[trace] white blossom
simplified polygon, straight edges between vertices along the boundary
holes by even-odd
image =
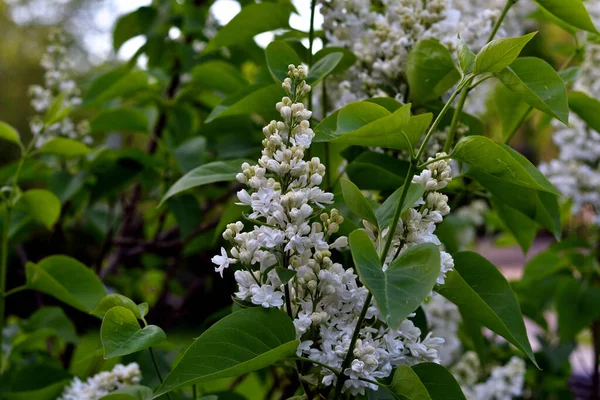
[[[287,95],[275,106],[281,116],[281,121],[272,121],[262,130],[265,136],[262,154],[256,165],[244,163],[235,179],[247,186],[238,193],[239,202],[248,207],[253,230],[245,232],[242,221],[228,225],[222,237],[231,244],[230,254],[238,268],[234,275],[238,285],[237,298],[264,307],[280,308],[292,314],[297,336],[301,343],[297,350],[297,354],[341,370],[355,327],[368,293],[353,270],[333,261],[331,250],[347,247],[348,241],[344,236],[335,237],[344,219],[335,208],[325,212],[324,207],[334,201],[333,194],[319,188],[326,169],[317,157],[305,160],[305,153],[314,136],[309,121],[311,114],[300,100],[311,90],[305,82],[306,68],[290,66],[288,77],[281,85]],[[387,378],[397,365],[410,365],[425,361],[439,362],[437,350],[444,340],[430,335],[421,342],[421,331],[409,320],[404,320],[398,329],[389,329],[382,320],[376,304],[372,301],[367,310],[368,323],[360,330],[350,367],[342,372],[346,375],[343,390],[355,395],[365,392],[366,387],[377,391],[377,386],[361,380]],[[430,214],[422,218],[423,224],[413,228],[431,237],[431,229],[426,226],[449,212],[444,195],[431,195]],[[327,386],[335,385],[337,378],[329,369],[318,367],[320,385]],[[212,258],[219,272],[234,263],[223,248],[221,254]],[[281,282],[275,266],[291,270],[296,273],[289,282]],[[445,169],[436,164],[440,183],[446,181]],[[285,283],[289,286],[290,298],[285,300]],[[426,240],[414,232],[415,241]],[[288,299],[291,306],[289,310],[285,304]]]
[[[73,79],[73,62],[68,58],[65,35],[57,29],[50,34],[50,43],[47,47],[41,61],[41,65],[45,71],[44,86],[32,85],[29,89],[29,95],[31,99],[31,105],[38,114],[34,117],[30,123],[31,132],[35,135],[39,135],[35,145],[40,146],[51,138],[57,136],[80,140],[87,144],[92,142],[89,123],[85,119],[76,124],[70,117],[66,117],[55,123],[48,125],[42,123],[43,116],[58,98],[62,96],[61,109],[79,106],[82,102],[79,89]]]
[[[110,371],[101,372],[83,381],[76,377],[65,389],[59,400],[97,400],[118,389],[128,386],[134,385],[139,383],[141,379],[141,374],[139,366],[136,362],[126,365],[118,364]]]
[[[506,365],[493,367],[487,379],[479,383],[481,367],[477,355],[473,352],[468,352],[450,369],[459,382],[467,400],[511,400],[520,397],[523,393],[526,366],[524,360],[518,357],[513,356]]]

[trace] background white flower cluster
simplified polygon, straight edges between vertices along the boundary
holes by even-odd
[[[131,363],[127,365],[118,364],[110,371],[103,371],[83,381],[76,377],[65,389],[62,395],[58,400],[97,400],[110,393],[127,386],[131,386],[139,383],[141,379],[141,372],[138,363]]]
[[[39,136],[35,145],[40,146],[53,137],[57,136],[80,140],[87,144],[91,144],[90,128],[87,120],[83,120],[76,124],[71,117],[66,117],[57,122],[48,125],[43,122],[44,115],[58,98],[62,96],[61,108],[76,107],[82,103],[81,92],[73,78],[73,61],[68,57],[65,34],[58,30],[54,30],[50,35],[48,45],[41,61],[41,65],[45,71],[44,78],[44,85],[33,85],[28,89],[31,100],[31,105],[38,114],[30,123],[31,132]]]

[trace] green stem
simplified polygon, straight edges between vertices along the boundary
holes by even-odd
[[[293,359],[309,363],[313,363],[314,364],[323,367],[332,371],[335,375],[340,376],[341,372],[335,368],[328,365],[327,364],[304,357],[296,357]]]
[[[487,40],[487,43],[491,42],[494,38],[509,10],[518,0],[507,0],[507,1],[498,20],[496,22]]]
[[[421,158],[432,135],[437,128],[443,117],[447,112],[451,106],[452,103],[462,89],[468,81],[461,81],[451,96],[437,116],[436,118],[430,127],[421,145],[415,158],[416,158],[417,162]]]
[[[449,130],[443,149],[443,153],[448,153],[453,145],[456,131],[465,102],[469,92],[469,84],[466,84],[460,93],[460,96],[455,110],[453,116]]]
[[[164,380],[161,374],[155,355],[152,347],[149,347],[149,351],[151,356],[152,362],[156,371],[158,377],[161,384],[163,384]],[[170,393],[167,393],[167,396],[169,400],[171,400],[172,399]]]
[[[344,383],[346,379],[346,375],[344,373],[345,369],[347,369],[352,361],[353,357],[353,351],[359,336],[361,327],[365,319],[366,313],[368,309],[372,299],[372,295],[369,291],[359,317],[354,331],[351,340],[348,352],[342,364],[341,368],[341,372],[338,377],[333,398],[335,400],[340,398]]]
[[[195,400],[199,399],[197,386],[195,383],[192,388],[193,392],[193,400]]]
[[[3,224],[3,231],[1,243],[0,268],[0,345],[3,341],[3,331],[5,324],[5,310],[6,285],[8,270],[8,248],[10,228],[12,217],[12,210],[16,192],[18,187],[18,183],[24,162],[27,157],[31,144],[25,150],[21,145],[21,157],[18,163],[16,172],[13,178],[11,189],[5,204],[5,210]],[[3,354],[0,352],[0,371],[3,371]],[[35,136],[32,142],[33,144],[35,141]]]
[[[314,20],[316,4],[316,0],[311,0],[311,10],[310,19],[309,36],[308,38],[309,42],[308,61],[308,65],[309,71],[313,64],[313,56],[314,34]],[[308,109],[312,111],[312,105],[313,103],[312,98],[312,94],[309,94],[308,99]]]
[[[27,285],[23,285],[18,287],[17,287],[7,291],[3,294],[4,299],[5,298],[11,295],[27,289],[28,289],[28,287]]]

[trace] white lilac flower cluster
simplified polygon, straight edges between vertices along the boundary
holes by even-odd
[[[263,152],[256,166],[244,163],[237,180],[249,187],[238,192],[240,203],[251,207],[251,212],[247,217],[254,225],[251,231],[245,233],[242,221],[228,225],[222,237],[232,245],[229,253],[224,249],[211,260],[217,265],[216,271],[221,273],[232,264],[238,267],[234,274],[238,287],[236,298],[259,306],[285,309],[292,317],[300,343],[298,354],[335,368],[340,369],[348,351],[354,330],[368,293],[353,270],[333,261],[331,250],[347,246],[347,237],[332,238],[344,220],[335,209],[325,213],[323,205],[333,203],[333,195],[319,188],[326,169],[316,156],[307,162],[304,157],[314,135],[309,123],[311,112],[305,108],[301,101],[311,89],[304,80],[306,76],[306,68],[290,65],[288,76],[282,85],[287,95],[276,105],[282,121],[273,121],[263,129],[265,135]],[[388,377],[396,365],[438,360],[437,349],[443,340],[428,335],[424,341],[420,340],[421,331],[409,320],[405,320],[396,331],[387,328],[379,317],[379,311],[374,301],[366,312],[369,323],[361,331],[353,351],[354,361],[343,373],[347,375],[343,389],[355,395],[364,392],[366,387],[377,391],[377,386],[361,380]],[[324,387],[335,385],[337,377],[328,368],[319,368],[320,385]],[[441,198],[434,196],[429,199],[430,211],[441,215],[445,210],[438,211]],[[290,273],[285,271],[292,271],[293,277],[287,283],[281,280]],[[446,174],[443,170],[440,177],[436,171],[436,179],[447,180]],[[415,236],[419,227],[415,226],[409,229]]]
[[[63,96],[62,103],[62,108],[81,105],[80,91],[72,77],[73,63],[67,56],[66,38],[61,31],[55,30],[50,35],[48,45],[41,61],[41,65],[45,71],[43,86],[33,84],[29,89],[32,107],[39,114],[31,120],[30,126],[32,133],[39,136],[36,144],[40,146],[52,137],[58,136],[81,140],[87,144],[91,143],[90,129],[88,121],[84,120],[76,124],[71,118],[67,117],[50,125],[45,126],[42,121],[42,117],[49,109],[58,96]]]
[[[356,54],[358,61],[331,90],[339,93],[332,97],[338,99],[335,105],[338,108],[350,102],[376,96],[392,96],[403,102],[407,89],[405,79],[408,55],[419,40],[430,38],[437,39],[454,53],[458,35],[466,42],[472,51],[479,51],[485,44],[505,4],[505,0],[383,0],[379,2],[368,0],[323,0],[321,11],[324,17],[323,28],[329,45],[345,47]],[[524,31],[523,16],[532,11],[530,2],[519,2],[513,6],[498,32],[496,37],[516,36]],[[473,101],[468,103],[481,104],[481,101]]]
[[[458,335],[459,326],[462,320],[458,307],[443,297],[437,295],[431,297],[428,301],[422,304],[423,311],[425,312],[429,328],[433,336],[443,338],[445,342],[438,350],[441,364],[448,367],[454,364],[460,356],[462,349],[462,345]]]
[[[76,377],[65,389],[59,400],[97,400],[116,390],[120,389],[124,387],[138,384],[141,379],[141,372],[138,363],[132,363],[127,365],[118,364],[110,371],[101,372],[87,379],[85,382]]]
[[[576,114],[570,113],[568,127],[557,121],[553,121],[554,132],[552,139],[558,150],[558,156],[554,159],[539,166],[540,171],[566,196],[573,202],[572,213],[576,216],[600,226],[600,133],[589,126]],[[580,70],[579,76],[573,87],[574,90],[581,91],[596,99],[600,98],[600,44],[588,44]],[[600,2],[587,2],[586,6],[596,25],[600,25]]]
[[[516,356],[512,357],[506,365],[493,367],[486,381],[479,383],[481,367],[478,357],[474,352],[467,352],[455,366],[450,369],[459,382],[467,400],[511,400],[519,397],[523,394],[526,366],[524,360]]]

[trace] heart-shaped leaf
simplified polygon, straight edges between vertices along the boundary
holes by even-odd
[[[127,308],[119,306],[115,306],[106,312],[103,319],[100,331],[104,354],[105,359],[131,354],[151,347],[165,340],[166,336],[162,329],[157,326],[151,325],[141,328],[137,319],[133,312]]]
[[[178,388],[217,379],[237,376],[269,366],[279,360],[294,356],[299,343],[292,320],[284,312],[274,309],[265,309],[261,307],[255,307],[238,311],[220,320],[203,333],[186,351],[179,363],[171,373],[165,378],[164,382],[154,394],[152,400]]]
[[[518,301],[508,282],[493,264],[477,253],[465,251],[453,255],[455,268],[447,274],[444,285],[439,286],[436,290],[445,297],[457,305],[462,313],[469,316],[507,340],[525,353],[532,361],[537,366],[528,338]]]
[[[92,270],[78,261],[70,257],[62,255],[55,255],[43,259],[37,263],[29,263],[26,265],[27,287],[50,295],[84,312],[89,312],[95,308],[98,303],[106,294],[106,290],[100,280]]]
[[[440,271],[440,254],[439,249],[436,245],[429,243],[420,244],[409,248],[393,261],[389,267],[384,271],[380,263],[378,254],[368,235],[362,230],[356,230],[349,235],[350,246],[354,263],[361,280],[373,295],[387,324],[392,328],[397,328],[404,319],[417,309],[433,288]]]
[[[132,300],[125,296],[115,293],[111,293],[102,298],[96,307],[91,313],[91,314],[102,318],[108,311],[114,307],[120,306],[125,308],[131,311],[137,319],[142,319],[145,315],[141,311],[139,306],[135,304]]]

